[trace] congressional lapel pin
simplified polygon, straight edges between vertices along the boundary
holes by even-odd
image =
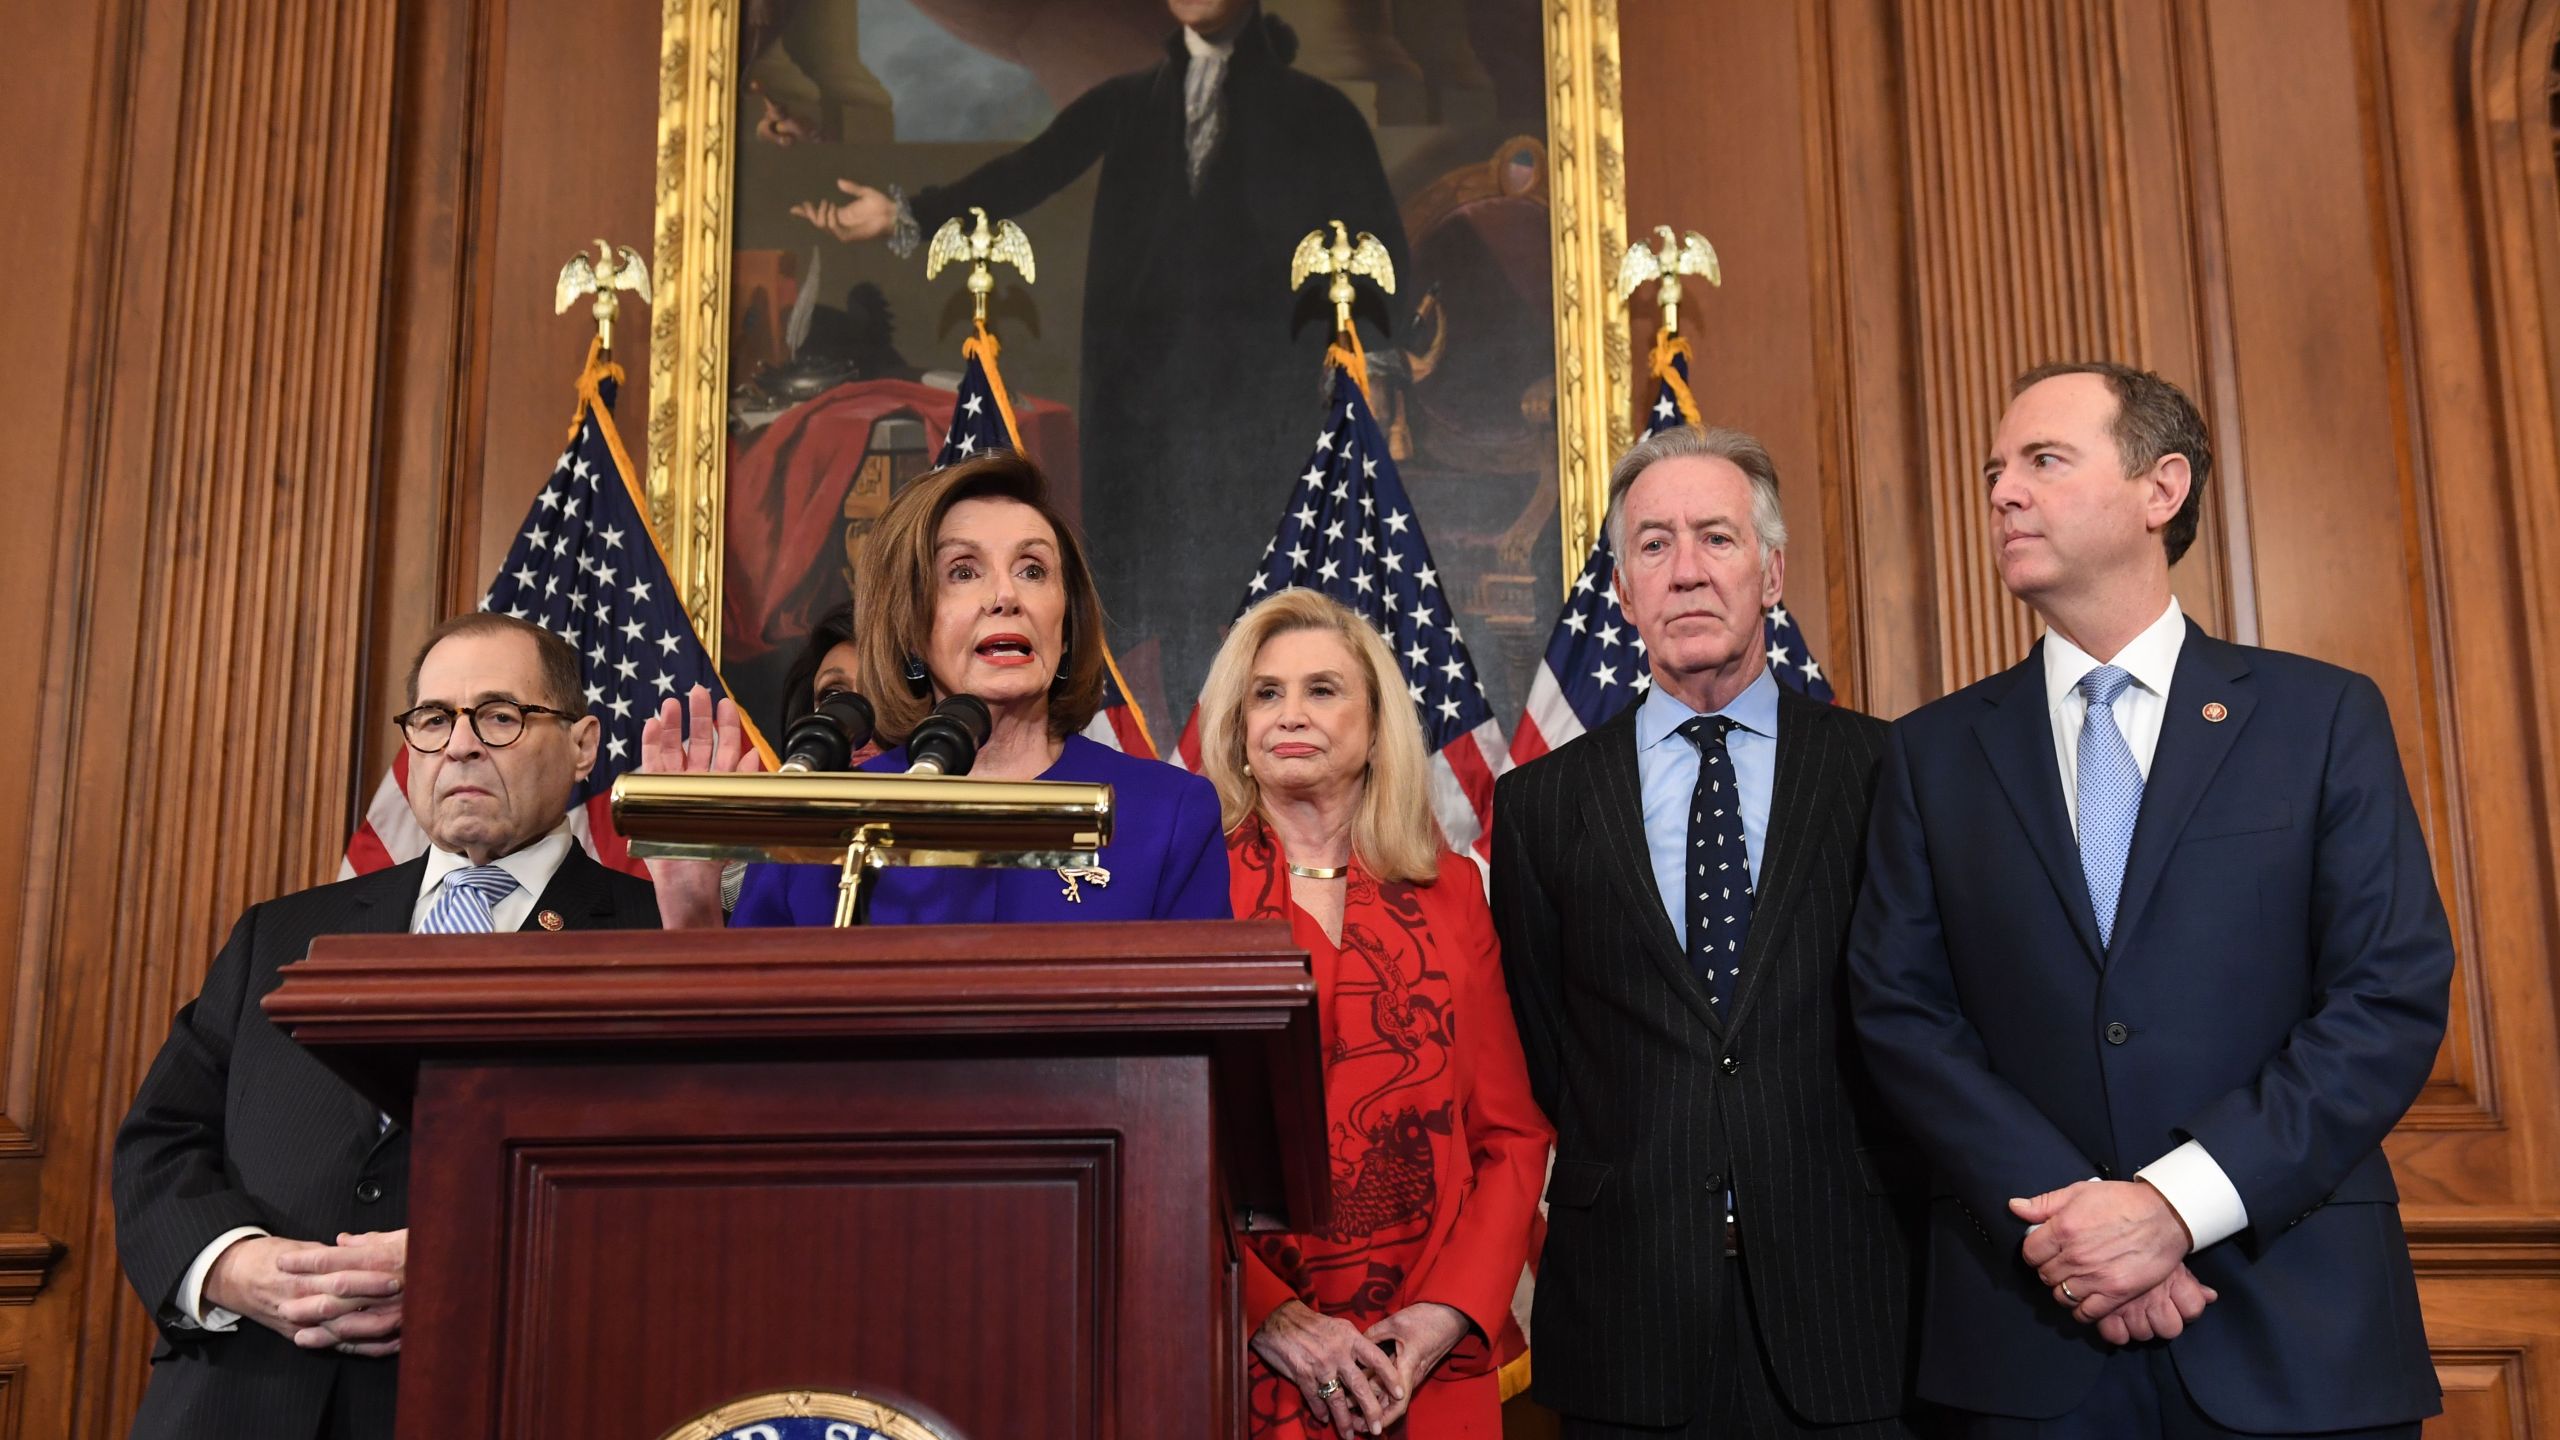
[[[2229,710],[2222,702],[2214,701],[2206,703],[2202,708],[2202,717],[2209,723],[2220,723],[2229,717]]]
[[[557,911],[546,909],[538,913],[537,922],[544,930],[556,932],[564,929],[565,921]]]

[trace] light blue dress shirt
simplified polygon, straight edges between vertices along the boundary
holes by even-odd
[[[1697,749],[1677,728],[1698,714],[1657,683],[1649,687],[1636,715],[1636,737],[1645,839],[1659,896],[1684,953],[1687,947],[1685,871],[1691,798],[1701,763]],[[1777,681],[1767,668],[1720,713],[1736,722],[1726,741],[1739,789],[1747,858],[1754,886],[1758,885],[1773,793],[1779,704]]]

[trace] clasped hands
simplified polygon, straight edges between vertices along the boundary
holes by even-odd
[[[1348,1322],[1293,1299],[1274,1309],[1252,1338],[1251,1349],[1278,1375],[1298,1387],[1310,1419],[1343,1435],[1378,1435],[1402,1418],[1416,1388],[1473,1327],[1457,1308],[1435,1302],[1420,1302],[1395,1311],[1363,1331]]]
[[[297,1346],[379,1358],[400,1351],[407,1231],[339,1234],[334,1245],[259,1235],[242,1239],[225,1248],[205,1276],[203,1299],[287,1337]]]
[[[2090,1181],[2008,1203],[2013,1214],[2033,1226],[2022,1246],[2021,1255],[2061,1305],[2112,1345],[2175,1338],[2219,1296],[2183,1264],[2193,1242],[2183,1221],[2161,1193],[2148,1182]]]

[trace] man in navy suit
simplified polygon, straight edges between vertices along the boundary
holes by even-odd
[[[1883,762],[1849,961],[1855,1017],[1873,1075],[1928,1154],[1933,1189],[1919,1389],[1982,1436],[2409,1435],[2440,1407],[2383,1139],[2420,1091],[2444,1031],[2453,950],[2381,693],[2367,677],[2301,657],[2213,640],[2181,615],[2167,577],[2193,539],[2212,457],[2202,421],[2186,397],[2156,376],[2112,364],[2044,366],[2019,380],[1984,469],[2002,580],[2045,621],[2046,637],[2020,664],[1898,721]]]

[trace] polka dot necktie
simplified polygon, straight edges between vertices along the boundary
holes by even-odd
[[[1723,716],[1701,716],[1685,721],[1678,729],[1699,751],[1700,763],[1689,824],[1687,934],[1690,959],[1712,1005],[1720,1012],[1730,1011],[1738,984],[1742,947],[1750,925],[1753,893],[1736,775],[1727,746],[1727,735],[1738,723]]]
[[[2085,880],[2102,947],[2110,944],[2145,781],[2111,708],[2130,685],[2133,677],[2121,668],[2103,664],[2086,673],[2078,684],[2088,703],[2078,743],[2076,772],[2078,835]]]
[[[486,933],[493,929],[493,907],[520,887],[514,875],[499,866],[473,866],[450,871],[444,882],[444,888],[419,927],[419,934]]]

